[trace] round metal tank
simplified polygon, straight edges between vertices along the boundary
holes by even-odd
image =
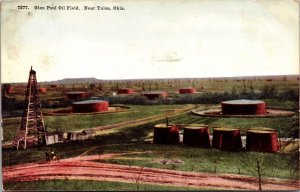
[[[179,91],[180,94],[191,94],[196,93],[196,89],[194,88],[180,88]]]
[[[6,89],[6,93],[10,94],[14,92],[14,87],[12,86],[8,86]]]
[[[209,147],[211,146],[210,142],[210,138],[209,129],[207,125],[199,124],[188,124],[190,125],[185,125],[183,126],[184,130],[183,140],[183,144],[192,145],[197,145],[205,147]]]
[[[57,88],[60,87],[56,84],[51,84],[50,87],[53,88]]]
[[[44,93],[47,92],[47,89],[43,87],[39,87],[41,88],[38,88],[38,90],[40,93]]]
[[[88,93],[87,92],[79,91],[76,91],[72,92],[67,92],[67,98],[72,99],[82,99],[87,97],[88,95]]]
[[[118,89],[117,93],[120,94],[133,94],[134,92],[134,90],[130,88],[120,88],[122,89]]]
[[[72,112],[77,113],[84,113],[95,112],[99,112],[108,111],[109,106],[109,102],[102,100],[85,100],[87,101],[74,102],[72,105]]]
[[[154,126],[154,132],[153,143],[158,144],[176,144],[180,142],[179,129],[176,125],[168,125],[168,126],[165,124],[158,124]]]
[[[232,100],[230,101],[225,101],[221,103],[222,110],[222,114],[227,115],[257,115],[266,114],[266,105],[264,101],[258,100]]]
[[[246,145],[246,149],[251,151],[264,152],[276,152],[279,150],[278,139],[278,135],[276,130],[275,129],[267,128],[249,128],[251,129],[247,129]]]
[[[238,151],[242,150],[242,143],[241,139],[240,130],[235,128],[214,128],[213,131],[213,139],[212,146],[219,149],[229,151]]]
[[[152,100],[158,99],[161,98],[165,99],[167,95],[167,92],[161,91],[155,91],[151,92],[144,92],[141,94],[147,98],[147,99]]]

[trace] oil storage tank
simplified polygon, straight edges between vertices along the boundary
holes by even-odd
[[[128,88],[121,88],[117,90],[117,93],[120,94],[133,94],[135,92],[134,89]]]
[[[180,88],[179,90],[179,94],[191,94],[196,93],[196,89],[194,88]]]
[[[154,126],[154,132],[153,143],[156,144],[176,144],[180,142],[179,129],[176,125],[175,125],[158,124]]]
[[[152,100],[158,99],[160,98],[165,99],[167,95],[167,92],[163,91],[154,91],[150,92],[144,92],[141,94],[147,98],[147,99]]]
[[[243,100],[237,100],[223,101],[221,104],[222,110],[222,114],[227,115],[261,115],[266,114],[266,105],[264,101],[258,100],[247,100],[241,99]]]
[[[213,131],[213,139],[212,146],[219,149],[229,151],[238,151],[242,150],[242,142],[240,132],[240,130],[235,128],[225,128],[222,127],[218,128],[214,128]]]
[[[77,113],[82,113],[99,112],[108,111],[109,107],[109,103],[108,101],[100,100],[84,100],[86,101],[74,102],[73,101],[72,108],[72,112]]]
[[[6,92],[9,94],[13,93],[14,91],[14,87],[12,86],[7,86],[6,88]]]
[[[183,144],[192,145],[197,145],[205,147],[209,147],[211,146],[210,142],[210,138],[209,129],[207,125],[199,124],[189,124],[183,126],[184,130],[183,140]]]
[[[70,91],[72,92],[67,92],[66,94],[68,99],[83,99],[87,97],[88,95],[88,93],[84,91]]]
[[[279,150],[278,137],[277,131],[275,129],[269,128],[260,127],[258,128],[253,128],[247,129],[246,144],[246,149],[251,151],[264,152],[276,152]]]
[[[39,87],[41,88],[38,88],[38,91],[41,93],[46,93],[47,91],[47,89],[43,87]]]

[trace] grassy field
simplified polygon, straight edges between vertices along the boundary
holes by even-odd
[[[134,183],[112,182],[87,181],[68,180],[44,180],[46,181],[26,182],[19,182],[17,183],[13,182],[4,184],[4,190],[40,190],[61,191],[151,191],[155,190],[162,191],[176,191],[180,190],[184,191],[193,190],[205,190],[205,188],[200,189],[198,188],[180,187],[161,185],[139,184]]]
[[[129,109],[127,112],[121,113],[100,114],[90,115],[57,116],[45,116],[44,121],[48,131],[54,131],[58,130],[63,131],[73,131],[105,125],[113,124],[136,119],[162,114],[186,107],[188,105],[128,105],[133,109]],[[285,137],[289,134],[289,130],[294,126],[294,122],[297,121],[298,115],[291,117],[261,118],[251,118],[251,121],[247,118],[225,118],[203,117],[186,114],[175,118],[171,118],[172,123],[182,124],[195,123],[202,123],[207,124],[211,127],[216,126],[225,126],[234,127],[242,129],[242,133],[243,135],[246,128],[257,127],[268,127],[278,129],[280,137]],[[19,126],[21,118],[3,118],[4,141],[12,140]],[[279,108],[288,110],[295,109],[295,107],[298,103],[294,101],[286,101],[282,102],[278,100],[267,100],[267,106],[274,108]],[[212,106],[219,106],[217,105],[197,105],[204,109],[208,109]]]
[[[295,165],[290,165],[295,162],[292,155],[277,153],[265,153],[243,152],[232,152],[222,151],[215,149],[192,147],[184,145],[165,145],[143,144],[130,144],[126,145],[115,145],[100,147],[88,153],[90,154],[107,153],[129,152],[134,151],[143,151],[146,153],[138,154],[131,154],[123,156],[118,156],[111,159],[104,160],[100,160],[100,162],[104,162],[128,165],[134,165],[144,167],[149,167],[167,169],[178,170],[192,172],[226,173],[249,175],[254,175],[258,174],[252,170],[255,166],[255,159],[260,156],[263,160],[263,177],[274,177],[292,179],[297,179],[298,171],[294,168],[299,168]],[[159,161],[164,159],[171,160],[180,160],[185,163],[180,164],[161,164]]]
[[[229,152],[212,149],[206,149],[194,147],[188,147],[184,145],[176,145],[172,146],[166,145],[158,145],[150,144],[153,137],[153,125],[157,123],[163,122],[163,120],[142,125],[108,130],[101,133],[95,140],[82,142],[75,142],[71,145],[67,143],[16,151],[11,149],[3,149],[3,166],[28,162],[44,161],[44,152],[52,148],[64,158],[77,156],[92,148],[97,147],[88,154],[120,153],[127,151],[151,151],[151,153],[136,155],[131,159],[116,159],[104,160],[106,162],[130,165],[136,165],[189,171],[212,172],[223,173],[237,173],[249,175],[256,174],[244,168],[248,166],[243,162],[248,162],[258,155],[265,157],[265,171],[264,176],[272,177],[291,178],[296,178],[298,174],[298,160],[295,156],[283,153],[270,154],[242,152]],[[284,117],[287,119],[260,118],[249,121],[248,119],[240,118],[209,118],[196,116],[192,116],[188,114],[184,114],[170,119],[170,122],[183,123],[205,123],[210,125],[223,125],[235,127],[237,122],[240,129],[242,124],[244,128],[251,127],[257,124],[265,123],[266,127],[271,127],[276,128],[275,125],[282,127],[289,122],[291,117]],[[180,159],[186,163],[174,166],[170,165],[164,165],[153,163],[157,160],[166,158],[170,159]],[[143,157],[143,160],[136,160],[134,157]]]
[[[131,108],[127,112],[119,113],[98,114],[90,115],[83,115],[61,116],[45,116],[44,119],[45,126],[47,127],[47,131],[57,131],[55,130],[64,131],[71,131],[82,130],[87,128],[91,128],[99,126],[113,124],[127,121],[142,118],[151,116],[158,115],[174,111],[176,109],[180,109],[186,107],[186,105],[145,105],[147,106],[136,105],[132,106],[131,104]],[[4,118],[3,123],[4,141],[12,140],[15,135],[17,130],[19,129],[21,118]]]
[[[2,154],[2,166],[44,161],[44,152],[53,149],[63,158],[74,157],[82,154],[93,148],[95,149],[86,154],[98,154],[132,152],[136,151],[145,153],[120,156],[100,161],[128,165],[135,165],[143,167],[152,167],[193,172],[224,173],[230,173],[248,175],[257,174],[251,168],[255,159],[259,157],[263,159],[263,177],[273,177],[289,179],[299,179],[299,161],[298,154],[274,153],[229,152],[206,148],[190,147],[183,145],[157,145],[151,144],[153,137],[153,126],[158,123],[164,123],[163,119],[142,125],[112,129],[99,132],[95,140],[58,144],[21,150],[3,149]],[[132,109],[127,112],[119,113],[75,116],[45,116],[44,121],[48,131],[73,131],[132,120],[170,112],[184,107],[186,105],[131,105]],[[181,124],[199,123],[208,125],[212,134],[212,127],[233,127],[241,129],[241,134],[245,135],[245,129],[253,127],[267,127],[277,129],[280,137],[289,137],[299,129],[299,113],[292,117],[260,118],[222,118],[197,116],[187,113],[168,118],[170,123]],[[92,189],[115,190],[137,190],[136,184],[109,182],[79,181],[63,180],[65,181],[50,181],[7,183],[7,189],[26,189],[37,190],[41,188],[51,190],[88,190]],[[158,81],[157,89],[172,92],[178,91],[178,88],[195,86],[200,92],[230,92],[234,89],[239,91],[243,89],[244,83],[249,90],[250,81],[234,80],[212,80],[201,80],[172,81]],[[266,86],[275,86],[278,92],[290,89],[299,92],[299,81],[295,79],[288,80],[278,79],[267,81],[263,79],[251,81],[254,91],[260,91]],[[20,118],[3,118],[4,141],[12,140],[20,124]],[[274,99],[266,99],[267,107],[276,108],[298,111],[299,102],[295,101]],[[41,94],[42,100],[47,100],[51,97],[56,98],[62,97],[61,90],[52,89],[47,94]],[[175,188],[161,186],[141,185],[139,190],[175,190]],[[131,87],[141,91],[141,84],[124,82],[119,84],[120,87]],[[164,159],[177,159],[184,162],[181,164],[161,164],[159,161]],[[103,85],[105,92],[116,86],[116,82],[112,82]],[[87,90],[92,92],[93,96],[101,96],[102,92],[95,90]],[[198,107],[209,108],[214,105],[198,104]],[[150,81],[145,81],[144,86],[149,91]],[[152,90],[156,90],[155,81],[151,82]],[[18,95],[17,100],[23,100],[24,96]],[[188,190],[191,188],[179,188],[183,190]]]
[[[295,101],[287,100],[271,99],[267,99],[265,100],[267,108],[276,108],[288,110],[292,110],[297,111],[299,107],[299,102]]]

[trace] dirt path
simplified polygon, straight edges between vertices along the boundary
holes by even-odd
[[[128,121],[123,122],[110,125],[106,125],[92,128],[88,128],[95,131],[100,131],[108,129],[124,127],[129,126],[139,125],[154,121],[162,119],[166,117],[166,116],[170,117],[178,115],[184,113],[188,112],[194,108],[195,106],[191,104],[190,104],[185,107],[186,108],[179,109],[175,109],[170,112],[164,113],[165,114],[156,115],[148,117],[138,119],[134,120]]]
[[[51,162],[51,164],[47,164],[43,162],[39,163],[31,163],[19,165],[7,166],[3,167],[3,177],[4,187],[6,182],[29,181],[55,179],[70,179],[85,180],[108,181],[115,181],[136,183],[138,178],[140,183],[167,185],[178,186],[185,186],[199,188],[229,189],[242,190],[256,190],[257,188],[255,178],[247,176],[228,174],[219,174],[197,173],[151,168],[145,168],[134,166],[129,166],[94,162],[97,160],[111,158],[117,156],[121,156],[130,153],[123,153],[121,154],[106,154],[102,155],[80,156],[72,158],[64,159],[59,162]],[[267,179],[263,185],[263,190],[299,190],[299,182],[290,180]]]

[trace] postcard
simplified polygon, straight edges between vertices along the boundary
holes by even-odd
[[[247,190],[299,190],[299,2],[295,0],[225,0],[125,0],[30,0],[2,0],[1,5],[1,91],[2,189],[9,191],[118,191]]]

